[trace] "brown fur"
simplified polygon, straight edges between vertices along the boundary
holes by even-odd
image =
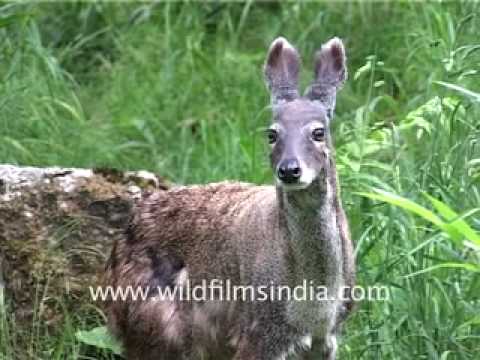
[[[328,132],[324,142],[313,146],[310,140],[299,140],[302,135],[297,130],[313,121],[322,122],[328,131],[327,107],[310,100],[297,99],[298,94],[290,90],[296,88],[299,58],[287,42],[278,41],[272,45],[266,69],[267,79],[276,79],[271,85],[274,103],[279,101],[273,116],[293,138],[272,149],[272,164],[275,168],[285,155],[296,156],[297,151],[305,155],[302,160],[316,176],[305,189],[288,190],[281,186],[257,186],[250,184],[226,182],[200,186],[180,187],[152,194],[143,200],[135,211],[126,237],[115,245],[106,269],[105,284],[117,287],[184,288],[187,280],[193,285],[216,279],[230,282],[235,285],[285,285],[291,287],[302,284],[303,278],[333,290],[355,285],[355,267],[347,220],[341,204],[331,144]],[[305,358],[314,354],[325,359],[335,359],[336,335],[342,322],[351,310],[353,302],[283,301],[205,301],[157,300],[154,292],[145,300],[108,301],[106,306],[110,329],[123,341],[128,359],[208,359],[267,360],[283,359],[289,353],[303,351],[308,337],[313,337],[312,352],[305,352]],[[339,60],[335,42],[331,51],[335,59],[334,70],[343,71],[344,58]],[[271,57],[281,57],[288,54],[283,61]],[[329,57],[322,57],[322,67]],[[278,89],[283,80],[287,85]]]

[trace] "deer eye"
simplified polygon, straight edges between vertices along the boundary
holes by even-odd
[[[324,140],[325,136],[325,129],[323,128],[315,128],[312,132],[312,137],[314,141],[318,141],[319,142]]]
[[[278,131],[270,128],[271,129],[267,129],[266,133],[269,144],[273,144],[277,141],[278,135]]]

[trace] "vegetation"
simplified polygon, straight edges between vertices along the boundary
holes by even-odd
[[[231,179],[261,183],[272,182],[263,130],[269,122],[268,96],[262,80],[261,67],[269,43],[278,35],[286,36],[303,53],[302,85],[310,81],[314,49],[335,34],[345,39],[349,60],[350,79],[338,97],[334,131],[343,196],[355,240],[360,284],[372,286],[388,285],[392,297],[388,302],[363,302],[347,325],[340,352],[342,359],[476,359],[480,351],[480,229],[480,44],[478,36],[480,6],[477,2],[426,3],[391,2],[311,3],[246,3],[62,3],[7,3],[0,6],[0,162],[42,166],[109,167],[152,170],[178,183],[202,183]],[[8,309],[8,300],[0,293],[0,359],[110,359],[113,355],[80,342],[75,333],[104,323],[99,311],[66,313],[63,328],[51,329],[37,316],[28,330],[20,330]],[[19,344],[26,344],[25,355],[18,355]]]

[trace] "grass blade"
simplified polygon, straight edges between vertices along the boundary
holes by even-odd
[[[449,207],[444,203],[440,201],[425,193],[424,192],[424,196],[428,199],[438,212],[445,220],[446,220],[451,222],[445,225],[450,228],[452,231],[456,231],[457,233],[462,235],[468,240],[480,246],[480,235],[473,229],[470,226],[467,222],[463,220],[461,216]]]
[[[458,85],[453,84],[441,81],[435,81],[434,83],[438,84],[445,87],[456,91],[462,94],[463,95],[468,97],[477,102],[480,102],[480,94],[464,88]]]
[[[410,274],[404,276],[404,278],[410,278],[418,275],[427,273],[440,269],[444,268],[457,269],[461,269],[466,270],[472,272],[480,272],[480,265],[478,264],[466,263],[444,263],[436,265],[435,265]]]

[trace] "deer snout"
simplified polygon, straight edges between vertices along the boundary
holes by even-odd
[[[277,172],[278,177],[282,182],[290,184],[298,182],[301,176],[302,171],[298,159],[286,159],[281,161],[278,167]]]

